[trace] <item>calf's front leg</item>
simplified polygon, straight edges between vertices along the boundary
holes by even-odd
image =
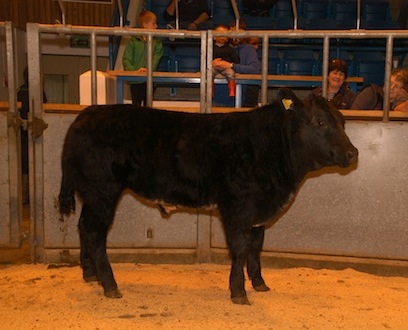
[[[269,291],[270,289],[266,284],[261,274],[261,270],[260,255],[263,245],[264,239],[265,226],[261,226],[257,227],[253,227],[251,230],[251,239],[250,246],[247,263],[247,269],[248,275],[251,280],[253,288],[257,291]]]
[[[250,243],[250,231],[243,231],[236,229],[235,230],[227,225],[225,225],[226,236],[230,252],[231,258],[230,285],[231,299],[233,303],[238,304],[245,305],[250,305],[249,301],[246,294],[245,288],[244,267],[247,259]]]

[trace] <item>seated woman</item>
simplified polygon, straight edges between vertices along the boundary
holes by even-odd
[[[337,108],[340,109],[351,109],[351,106],[356,96],[356,95],[351,89],[349,85],[345,80],[347,77],[348,69],[347,64],[344,60],[340,59],[334,59],[330,61],[329,66],[327,96],[327,100]],[[311,93],[315,95],[322,96],[322,87],[314,88]]]
[[[390,77],[390,82],[389,86],[390,90],[389,94],[390,96],[390,110],[402,111],[403,107],[402,104],[408,101],[408,92],[404,88],[408,83],[408,70],[401,68],[397,68],[392,71]],[[382,110],[383,108],[384,88],[374,84],[370,84],[362,89],[355,99],[350,109],[363,110]]]

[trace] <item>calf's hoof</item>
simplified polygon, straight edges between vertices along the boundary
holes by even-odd
[[[270,291],[270,289],[266,284],[262,284],[260,285],[254,286],[254,288],[256,291],[263,292]]]
[[[98,281],[98,277],[95,275],[91,276],[84,276],[83,278],[85,282],[93,282]]]
[[[248,296],[241,296],[239,297],[231,297],[231,299],[234,304],[245,305],[250,305],[250,303],[247,297]]]
[[[105,296],[109,298],[121,298],[122,296],[121,292],[116,288],[116,289],[105,290],[104,293]]]

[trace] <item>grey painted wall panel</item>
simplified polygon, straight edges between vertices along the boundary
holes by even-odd
[[[365,257],[400,259],[408,259],[408,136],[408,123],[389,122],[391,123],[348,121],[345,127],[350,138],[359,151],[359,161],[357,166],[347,169],[331,168],[311,173],[304,182],[291,208],[272,226],[266,232],[264,251],[271,251]],[[212,243],[212,247],[225,247],[225,240],[219,227],[219,222],[215,222]]]
[[[108,246],[118,248],[138,248],[142,247],[167,248],[195,248],[197,244],[197,213],[194,209],[187,212],[176,213],[167,219],[162,218],[156,206],[152,203],[137,199],[129,192],[125,192],[120,201],[116,213],[114,223],[108,237]],[[57,209],[57,200],[59,192],[61,176],[61,167],[60,162],[63,143],[66,132],[76,115],[56,114],[47,113],[44,120],[50,125],[44,133],[44,159],[45,183],[44,196],[39,198],[44,198],[44,244],[46,248],[67,248],[79,246],[79,240],[77,226],[81,208],[81,203],[77,199],[76,212],[65,219],[61,219]]]

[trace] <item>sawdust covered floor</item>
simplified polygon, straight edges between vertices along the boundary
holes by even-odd
[[[97,283],[85,283],[81,278],[81,271],[79,267],[50,268],[43,264],[0,265],[0,318],[3,329],[168,329],[339,329],[406,329],[408,322],[408,278],[398,277],[383,277],[359,272],[351,269],[339,270],[318,270],[307,268],[275,269],[264,268],[264,277],[272,291],[264,293],[255,292],[247,281],[247,291],[251,306],[234,305],[230,302],[228,288],[229,266],[208,264],[182,265],[160,265],[120,263],[112,265],[123,295],[123,299],[108,299],[103,296],[102,289]]]
[[[303,268],[278,269],[264,268],[264,277],[272,291],[264,293],[255,292],[247,281],[247,293],[252,306],[240,306],[230,303],[228,287],[229,266],[208,264],[184,265],[160,265],[117,263],[112,265],[120,288],[123,294],[123,299],[112,300],[104,297],[101,286],[96,283],[86,283],[82,280],[80,267],[52,267],[42,264],[30,265],[30,249],[27,241],[20,249],[0,249],[0,309],[1,329],[88,329],[92,330],[129,329],[319,329],[407,329],[408,319],[408,277],[373,275],[350,269],[334,270]]]

